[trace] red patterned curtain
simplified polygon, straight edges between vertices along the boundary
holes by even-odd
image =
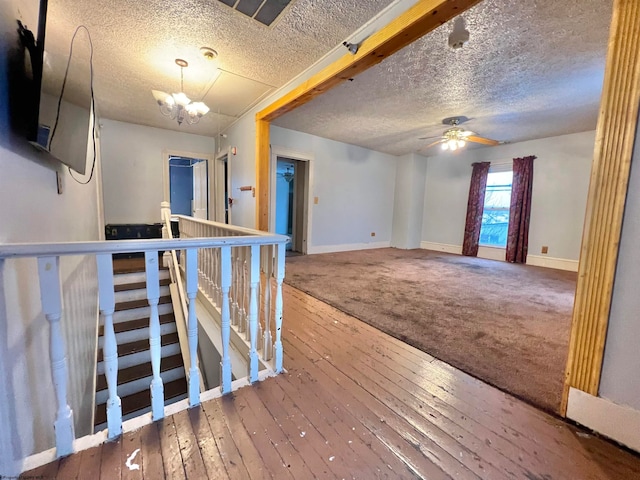
[[[484,204],[486,185],[490,162],[472,163],[473,168],[470,186],[463,245],[462,254],[468,256],[477,256]]]
[[[510,213],[506,251],[506,261],[514,263],[525,263],[527,257],[529,228],[531,209],[532,190],[533,180],[533,163],[535,156],[513,159],[513,179],[510,209]]]

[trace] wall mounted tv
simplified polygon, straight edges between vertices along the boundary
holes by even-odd
[[[74,49],[73,57],[67,70],[66,89],[61,98],[63,80],[69,59],[69,45],[65,45],[66,53],[48,54],[45,41],[48,4],[48,0],[35,0],[37,11],[37,34],[33,34],[21,20],[17,21],[18,33],[24,49],[24,95],[22,105],[22,113],[27,139],[32,145],[81,174],[85,174],[88,158],[91,162],[93,158],[92,100],[90,95],[81,93],[90,91],[89,60],[77,54],[78,48]]]

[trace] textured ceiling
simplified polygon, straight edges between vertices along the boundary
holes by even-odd
[[[274,121],[276,125],[396,155],[419,151],[423,155],[441,154],[439,147],[423,150],[432,141],[418,138],[441,134],[445,128],[440,122],[445,117],[464,115],[472,119],[463,126],[491,139],[513,142],[595,129],[602,84],[612,0],[538,0],[534,1],[486,0],[462,15],[472,36],[463,49],[453,50],[447,45],[453,22],[448,23],[355,78]]]
[[[392,0],[296,0],[271,27],[266,27],[218,2],[205,0],[114,0],[98,2],[91,0],[49,0],[46,46],[45,90],[57,95],[60,90],[72,35],[78,25],[85,25],[90,31],[94,49],[94,82],[97,110],[102,117],[134,123],[213,136],[227,126],[259,99],[306,69],[388,5]],[[174,62],[175,57],[185,59],[191,64],[184,72],[184,91],[193,100],[203,99],[212,110],[199,124],[179,127],[176,122],[162,116],[151,94],[152,89],[174,92],[180,88],[180,71]],[[89,72],[88,67],[89,49],[86,33],[80,30],[76,40],[65,99],[81,105],[87,105]],[[216,62],[207,62],[198,51],[203,46],[214,48],[220,54]],[[33,4],[37,5],[37,0],[13,0],[20,5]],[[223,72],[216,77],[216,67]]]

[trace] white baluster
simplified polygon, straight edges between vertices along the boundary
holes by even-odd
[[[265,361],[271,359],[272,352],[271,321],[271,282],[273,270],[273,250],[271,244],[265,247],[265,257],[264,266],[265,270],[264,275],[264,297],[263,308],[264,326],[263,339],[262,356]]]
[[[75,438],[73,417],[73,413],[67,402],[67,385],[68,375],[65,345],[60,324],[62,313],[62,301],[59,268],[59,257],[39,257],[38,262],[38,267],[41,301],[44,314],[50,326],[50,354],[52,378],[57,402],[57,412],[54,424],[56,443],[56,455],[60,457],[73,453],[73,442]]]
[[[241,282],[240,297],[241,301],[240,310],[240,319],[238,329],[240,333],[246,332],[247,328],[246,329],[247,301],[247,296],[246,253],[246,247],[242,247],[242,260],[240,266],[240,274]]]
[[[213,272],[214,294],[214,304],[220,308],[221,306],[220,278],[220,253],[218,249],[212,250]]]
[[[222,348],[221,373],[221,392],[224,394],[231,392],[231,387],[232,375],[230,353],[230,319],[229,294],[231,279],[231,247],[227,246],[220,247],[221,255],[221,285],[222,297],[221,308]]]
[[[108,438],[114,438],[122,434],[122,415],[121,400],[117,393],[118,358],[116,338],[113,323],[113,316],[115,308],[115,301],[112,254],[98,254],[96,258],[97,262],[99,294],[99,306],[103,321],[103,333],[104,343],[102,348],[103,352],[103,359],[109,395],[106,406],[108,434]]]
[[[217,249],[215,253],[215,268],[216,276],[215,276],[217,304],[219,306],[221,306],[222,299],[221,284],[221,252]]]
[[[196,312],[196,297],[198,286],[197,282],[198,278],[196,269],[198,252],[196,248],[186,249],[186,260],[187,268],[186,272],[187,296],[189,300],[188,325],[188,337],[190,356],[189,383],[189,403],[192,407],[200,404],[200,373],[197,364],[198,330],[198,326]]]
[[[237,319],[237,311],[238,305],[237,301],[238,281],[237,257],[238,253],[238,248],[234,247],[232,250],[232,281],[230,299],[230,309],[231,325],[235,326],[238,324]]]
[[[276,285],[275,308],[275,325],[276,329],[275,352],[275,369],[276,373],[281,373],[283,369],[283,348],[281,339],[281,335],[283,316],[283,306],[282,285],[284,277],[285,259],[285,255],[286,243],[279,243],[276,248],[276,258],[275,273]]]
[[[249,381],[254,382],[258,380],[258,357],[257,348],[259,311],[258,304],[260,272],[260,245],[251,245],[250,250],[249,278],[250,290],[249,297],[250,295],[249,305],[248,320],[250,336],[249,367]]]
[[[151,393],[152,413],[152,417],[154,421],[164,417],[164,390],[162,378],[160,376],[161,350],[160,324],[158,315],[159,287],[158,252],[155,251],[145,252],[146,275],[147,297],[150,307],[151,312],[150,317],[150,327],[149,340],[153,377],[150,388]]]
[[[210,297],[212,302],[215,306],[216,297],[215,288],[215,270],[214,253],[215,253],[213,249],[207,249],[207,256],[208,278],[208,284],[207,282]]]

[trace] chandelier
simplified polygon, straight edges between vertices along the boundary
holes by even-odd
[[[284,179],[287,183],[289,183],[294,179],[294,175],[292,171],[288,168],[287,167],[286,173],[285,171],[282,175]]]
[[[185,120],[188,124],[194,124],[199,122],[200,118],[208,113],[210,109],[204,102],[192,102],[183,91],[183,74],[184,68],[188,67],[188,62],[182,59],[176,59],[175,62],[180,68],[181,78],[181,89],[179,93],[170,94],[156,90],[151,91],[160,108],[160,112],[164,115],[176,120],[179,125]]]
[[[441,146],[443,150],[449,150],[454,151],[465,146],[467,141],[467,137],[471,132],[464,131],[462,128],[457,127],[453,127],[445,131],[443,135]]]

